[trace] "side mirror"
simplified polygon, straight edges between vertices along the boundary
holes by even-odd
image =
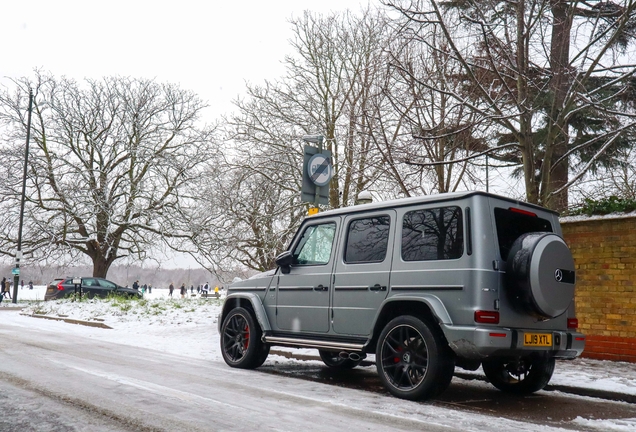
[[[291,269],[291,265],[293,261],[293,257],[291,252],[290,251],[286,251],[277,256],[275,260],[276,264],[281,268],[281,272],[284,274],[289,274],[289,273]]]

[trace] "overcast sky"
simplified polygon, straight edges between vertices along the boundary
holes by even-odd
[[[284,70],[280,61],[291,50],[287,41],[292,37],[288,18],[301,16],[304,10],[326,13],[348,9],[358,11],[367,0],[251,0],[233,1],[179,0],[175,1],[121,0],[100,1],[96,0],[2,0],[0,11],[0,77],[18,77],[32,74],[34,68],[79,79],[116,75],[155,79],[159,81],[176,83],[197,93],[212,106],[211,114],[215,116],[231,108],[230,101],[243,91],[245,81],[257,83],[282,76]]]
[[[245,82],[257,83],[281,77],[285,71],[281,62],[290,49],[291,28],[288,21],[291,17],[300,17],[306,9],[323,14],[349,9],[358,12],[366,0],[251,0],[233,1],[179,0],[175,1],[121,0],[100,1],[96,0],[2,0],[0,10],[0,85],[7,85],[7,77],[32,76],[35,68],[78,79],[116,75],[155,79],[160,82],[171,82],[193,91],[210,104],[205,121],[211,121],[219,115],[232,109],[231,101],[244,90]],[[182,258],[166,263],[166,267],[196,267],[194,261]]]

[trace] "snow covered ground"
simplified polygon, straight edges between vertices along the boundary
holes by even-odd
[[[0,308],[22,307],[22,314],[34,314],[90,321],[102,323],[113,329],[107,329],[79,326],[74,326],[74,332],[87,337],[123,344],[153,349],[200,359],[221,360],[216,323],[222,299],[191,297],[189,292],[184,300],[175,291],[174,298],[168,298],[168,290],[156,289],[151,293],[146,293],[143,301],[98,300],[38,302],[44,298],[45,287],[37,286],[32,290],[24,289],[18,290],[18,303],[14,305],[7,298],[0,304]],[[600,390],[636,396],[636,365],[629,363],[578,359],[559,362],[550,384],[588,389]],[[575,420],[581,427],[615,431],[636,431],[636,414],[634,418],[610,421],[579,419]],[[19,321],[13,319],[12,325],[59,327],[71,325],[66,323],[33,318],[21,315]],[[267,361],[281,363],[299,361],[272,354]],[[15,314],[0,313],[0,325],[11,316],[16,318]],[[304,353],[317,354],[316,350],[303,350]],[[473,373],[481,374],[480,370]]]

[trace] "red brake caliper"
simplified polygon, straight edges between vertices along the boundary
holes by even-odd
[[[249,331],[249,327],[246,323],[244,330],[245,334],[244,341],[244,350],[248,350],[247,349],[249,345],[249,339],[250,335]]]
[[[398,357],[394,357],[394,363],[398,363],[400,362],[400,358]],[[402,347],[398,347],[397,350],[399,352],[403,351],[402,350]]]

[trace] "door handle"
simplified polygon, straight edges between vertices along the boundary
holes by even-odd
[[[369,287],[369,290],[374,291],[386,291],[386,286],[381,286],[380,284],[376,284],[374,285]]]
[[[316,291],[328,291],[328,287],[321,284],[319,285],[314,287],[313,289]]]

